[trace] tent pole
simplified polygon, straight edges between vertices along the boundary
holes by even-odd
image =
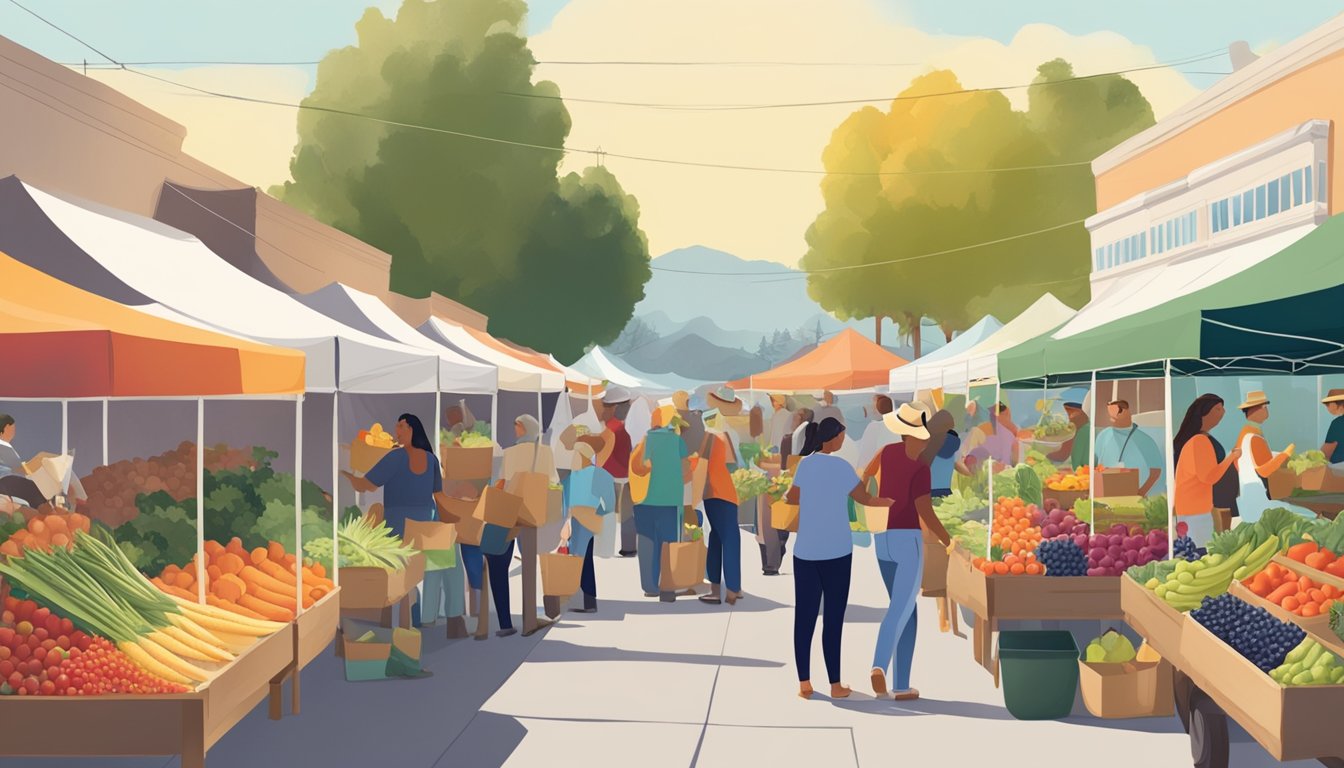
[[[203,605],[206,601],[206,579],[204,551],[204,513],[203,509],[204,499],[204,427],[205,415],[203,398],[197,398],[196,463],[196,534],[197,554],[196,573],[198,589],[198,599]]]
[[[1318,374],[1316,378],[1316,402],[1319,403],[1323,398],[1323,376]],[[1316,419],[1317,423],[1317,435],[1320,436],[1320,423],[1319,410],[1316,410],[1317,415]]]
[[[1164,363],[1163,389],[1164,393],[1164,413],[1166,440],[1166,448],[1164,452],[1166,456],[1166,475],[1165,480],[1168,514],[1168,553],[1173,552],[1175,527],[1174,522],[1174,466],[1175,460],[1173,444],[1173,411],[1171,373],[1171,364],[1168,358]]]
[[[295,543],[296,616],[303,613],[303,599],[304,591],[302,567],[303,563],[302,518],[302,497],[303,395],[301,394],[295,399],[295,483],[294,487],[295,499]]]
[[[1096,432],[1095,427],[1098,395],[1096,370],[1091,372],[1091,385],[1089,409],[1089,422],[1087,428],[1090,432],[1089,439],[1089,453],[1088,458],[1089,480],[1088,497],[1090,505],[1094,505],[1096,478],[1094,474],[1096,465],[1096,449],[1095,442]]]
[[[69,423],[68,412],[69,400],[61,400],[61,407],[62,437],[61,452],[62,456],[68,454]]]
[[[333,513],[332,526],[332,534],[333,550],[331,575],[334,586],[339,587],[339,525],[340,519],[339,488],[341,479],[339,461],[338,418],[338,412],[339,392],[333,392],[332,413],[332,488],[331,493]]]
[[[995,497],[994,492],[994,458],[991,452],[986,461],[988,476],[989,516],[989,523],[986,534],[986,552],[988,558],[992,545],[991,541],[994,524]],[[998,415],[998,408],[1001,395],[1001,384],[996,374],[995,381],[995,391],[993,404],[991,408],[991,437],[995,436],[999,428]]]
[[[491,407],[491,415],[492,441],[497,449],[500,447],[499,439],[500,431],[500,426],[498,423],[498,399],[499,393],[497,388],[491,395],[492,400]]]
[[[109,413],[109,400],[105,398],[102,402],[102,466],[107,466],[109,463],[109,444],[108,435]]]

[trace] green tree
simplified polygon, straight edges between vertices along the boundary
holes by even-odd
[[[331,52],[319,66],[317,84],[305,105],[376,116],[392,122],[436,128],[446,132],[406,128],[317,109],[300,111],[298,144],[291,162],[292,179],[273,193],[325,221],[393,255],[391,289],[418,298],[436,290],[490,316],[490,331],[572,361],[588,344],[613,342],[628,320],[649,276],[647,242],[638,227],[638,206],[607,170],[591,168],[559,179],[562,152],[537,147],[563,147],[571,121],[554,83],[533,80],[534,57],[519,32],[528,8],[522,0],[404,1],[394,20],[370,8],[356,25],[359,44]],[[457,135],[453,132],[501,139],[496,143]]]
[[[809,272],[809,294],[840,319],[891,318],[921,353],[921,318],[933,318],[949,339],[987,313],[1012,318],[1047,291],[1077,307],[1088,300],[1089,237],[1081,221],[1095,211],[1095,184],[1088,165],[1049,167],[1089,160],[1154,122],[1151,108],[1134,84],[1117,75],[1075,80],[1069,63],[1057,59],[1039,66],[1025,112],[1014,110],[1003,92],[965,92],[952,71],[936,71],[916,79],[901,97],[886,112],[870,107],[855,112],[838,127],[822,157],[828,173],[821,185],[826,207],[807,231],[808,251],[800,265]],[[943,171],[1026,167],[1032,169],[987,173],[939,173]]]

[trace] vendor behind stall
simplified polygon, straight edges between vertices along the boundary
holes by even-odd
[[[1322,402],[1328,412],[1333,418],[1328,430],[1322,449],[1328,463],[1334,465],[1344,464],[1344,389],[1331,389]]]

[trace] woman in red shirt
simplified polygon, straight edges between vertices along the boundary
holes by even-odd
[[[879,697],[887,695],[886,672],[889,667],[893,676],[895,700],[911,700],[919,698],[919,692],[909,686],[916,634],[915,609],[922,578],[924,553],[921,524],[929,529],[945,547],[950,545],[950,536],[935,514],[931,499],[931,470],[921,457],[930,439],[927,410],[907,403],[883,418],[887,428],[903,440],[885,447],[864,471],[864,482],[877,475],[879,479],[879,496],[894,500],[889,509],[887,530],[875,534],[874,543],[880,569],[891,600],[879,628],[871,675],[874,692]]]

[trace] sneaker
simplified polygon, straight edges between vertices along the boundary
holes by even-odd
[[[898,701],[908,701],[920,699],[920,692],[916,689],[910,688],[904,690],[895,692],[893,698]]]
[[[627,558],[634,557],[637,553],[634,551],[622,550],[618,552],[619,557]]]
[[[517,634],[518,629],[510,627],[511,628],[501,629],[496,632],[496,637],[507,637]]]

